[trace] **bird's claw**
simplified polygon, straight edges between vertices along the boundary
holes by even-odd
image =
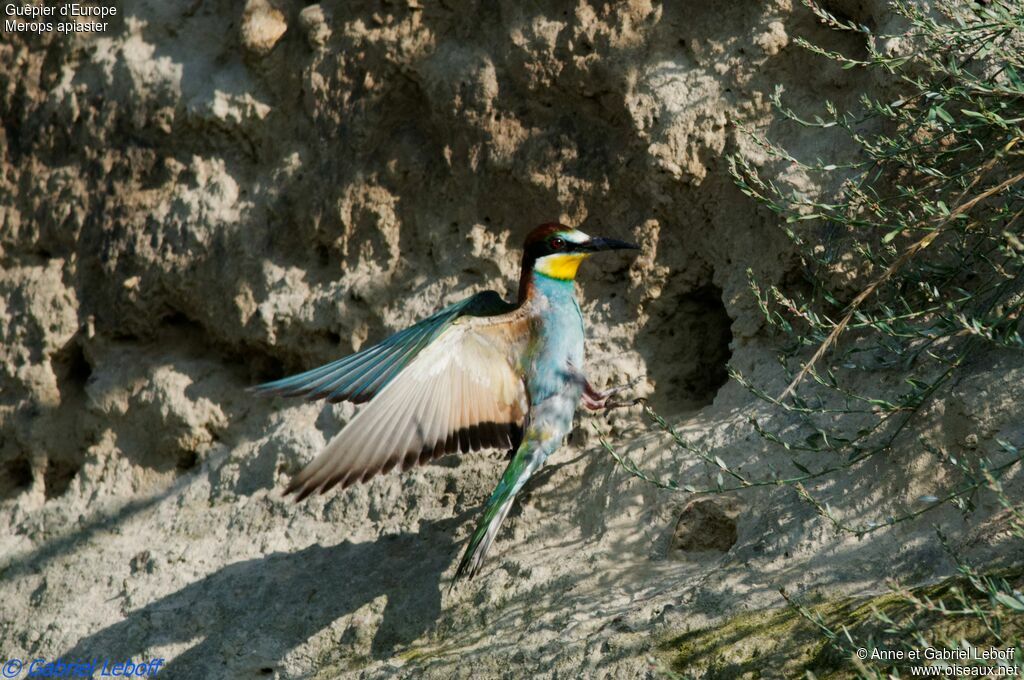
[[[633,406],[646,401],[642,396],[632,400],[618,401],[612,401],[611,397],[624,391],[631,389],[644,380],[644,376],[640,376],[625,384],[599,391],[587,382],[583,394],[583,403],[591,411],[606,411],[618,408]]]
[[[647,397],[637,397],[631,400],[608,402],[605,403],[602,410],[608,411],[620,408],[626,408],[647,403]]]

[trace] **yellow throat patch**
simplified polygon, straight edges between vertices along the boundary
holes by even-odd
[[[570,280],[574,279],[580,264],[587,257],[587,253],[573,253],[571,254],[551,254],[538,259],[535,265],[534,269],[540,273],[551,278],[562,280]]]

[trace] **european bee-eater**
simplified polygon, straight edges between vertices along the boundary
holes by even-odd
[[[576,229],[552,222],[535,228],[525,240],[517,303],[507,303],[494,291],[481,292],[444,309],[373,346],[313,370],[258,386],[258,392],[367,404],[291,482],[284,493],[296,492],[298,501],[318,490],[322,493],[338,485],[344,488],[398,468],[404,470],[448,453],[503,447],[515,452],[487,503],[455,575],[476,574],[518,491],[571,431],[575,412],[580,402],[594,411],[607,407],[610,397],[623,387],[597,391],[583,374],[584,348],[583,320],[575,292],[575,276],[582,261],[597,251],[639,248],[621,240],[591,237]]]

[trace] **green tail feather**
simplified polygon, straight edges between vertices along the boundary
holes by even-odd
[[[529,478],[536,467],[533,463],[535,451],[524,442],[506,468],[497,486],[490,497],[479,520],[456,572],[452,583],[464,577],[473,578],[482,565],[487,552],[497,533],[498,528],[510,509],[515,496]]]

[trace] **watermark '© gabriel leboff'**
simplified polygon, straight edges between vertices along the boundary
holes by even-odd
[[[11,679],[20,677],[29,678],[100,678],[107,677],[128,678],[151,677],[156,675],[163,667],[165,660],[160,658],[138,663],[129,660],[119,661],[104,659],[79,660],[70,662],[60,659],[52,661],[40,658],[23,661],[15,657],[6,661],[0,669],[3,678]]]

